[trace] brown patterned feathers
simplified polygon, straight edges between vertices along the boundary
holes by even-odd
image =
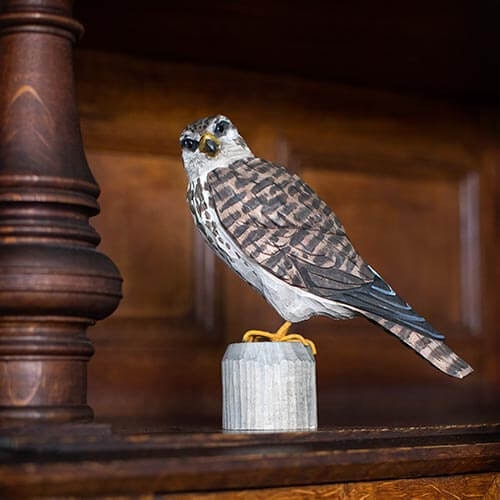
[[[474,370],[445,345],[443,336],[409,306],[358,254],[349,240],[341,223],[330,209],[306,183],[283,167],[255,157],[247,150],[235,161],[210,166],[195,178],[191,178],[188,199],[197,224],[210,245],[223,260],[265,297],[284,319],[293,322],[300,321],[315,315],[325,315],[336,319],[362,315],[394,335],[436,367],[451,376],[462,378]]]

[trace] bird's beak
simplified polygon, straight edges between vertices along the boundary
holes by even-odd
[[[221,143],[218,138],[211,134],[207,132],[201,136],[199,144],[199,150],[207,155],[207,156],[214,157],[219,153]]]

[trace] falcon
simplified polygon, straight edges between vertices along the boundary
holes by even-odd
[[[283,167],[255,156],[230,120],[224,114],[200,119],[187,126],[180,135],[183,162],[188,178],[187,198],[195,223],[214,252],[242,278],[263,295],[285,321],[275,333],[253,330],[246,333],[243,340],[300,341],[314,349],[314,343],[288,331],[292,324],[320,315],[336,319],[345,319],[360,315],[377,324],[395,336],[440,370],[454,377],[463,378],[474,370],[443,342],[444,337],[419,315],[391,287],[355,250],[337,216],[301,178]]]

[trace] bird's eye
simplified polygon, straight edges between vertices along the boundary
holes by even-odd
[[[195,140],[188,138],[184,138],[181,142],[181,147],[190,151],[195,151],[197,148],[199,143]]]
[[[224,120],[222,121],[220,121],[216,126],[214,130],[216,136],[218,136],[218,137],[225,133],[229,126],[229,122],[228,122]]]

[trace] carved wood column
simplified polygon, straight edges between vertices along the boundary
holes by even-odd
[[[82,26],[71,17],[72,4],[71,0],[3,0],[0,4],[0,420],[12,418],[37,418],[55,420],[89,419],[93,414],[86,402],[86,365],[94,350],[86,335],[86,327],[112,313],[121,298],[121,277],[115,265],[95,248],[100,239],[87,220],[99,212],[97,200],[99,189],[89,169],[83,150],[75,100],[72,61],[73,44],[82,33]]]

